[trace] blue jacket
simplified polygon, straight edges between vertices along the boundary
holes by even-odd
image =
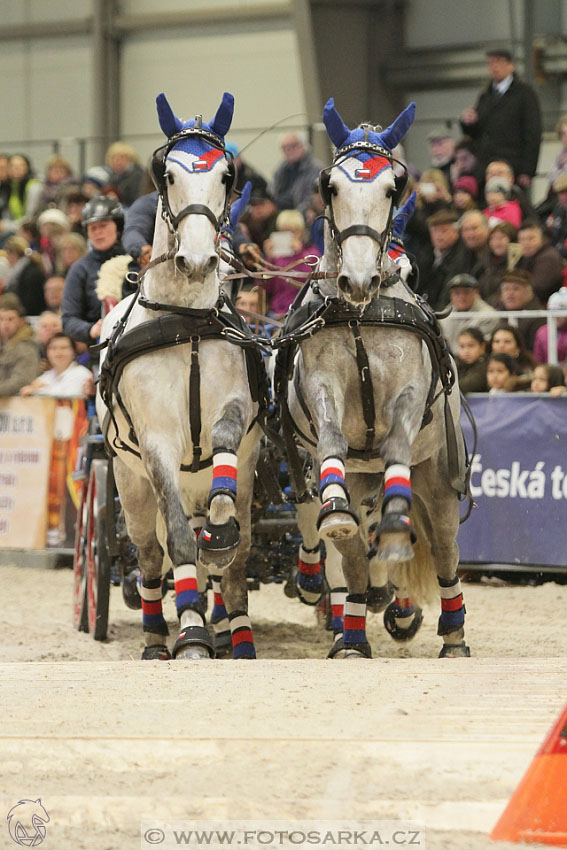
[[[63,331],[75,340],[89,344],[93,342],[89,334],[90,329],[101,317],[101,303],[96,294],[96,284],[101,265],[109,259],[125,253],[121,242],[117,241],[108,251],[99,251],[92,249],[84,256],[72,265],[66,277],[62,305],[62,313]]]

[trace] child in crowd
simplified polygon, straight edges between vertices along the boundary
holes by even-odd
[[[535,365],[535,360],[526,348],[522,337],[517,328],[510,325],[504,325],[493,332],[490,344],[490,354],[506,354],[510,356],[516,361],[517,365],[515,384],[515,390],[528,390]]]
[[[483,211],[491,226],[502,220],[510,222],[514,227],[518,228],[522,222],[522,214],[520,205],[517,200],[510,200],[511,188],[510,184],[502,178],[494,177],[487,181],[485,188],[485,196],[487,208]]]
[[[20,390],[20,395],[24,396],[37,395],[52,396],[60,398],[87,397],[92,394],[94,387],[93,377],[90,370],[76,362],[76,355],[74,341],[64,333],[55,333],[46,344],[46,354],[50,369],[31,383]]]
[[[453,203],[455,208],[460,212],[464,212],[468,210],[477,208],[478,188],[478,183],[475,177],[468,175],[460,177],[453,182]]]
[[[291,264],[299,263],[293,267],[293,271],[309,272],[312,267],[300,261],[310,255],[321,256],[315,245],[304,246],[305,221],[302,214],[296,210],[283,210],[276,219],[276,233],[266,240],[263,246],[265,254],[273,264],[283,269]],[[283,277],[275,277],[265,282],[264,288],[269,300],[268,317],[282,318],[295,298],[299,287]]]
[[[244,283],[241,287],[236,296],[234,303],[236,308],[250,326],[255,333],[262,333],[262,323],[249,313],[259,316],[265,316],[265,304],[266,300],[264,291],[261,287],[251,283]]]
[[[469,327],[460,333],[457,340],[457,354],[456,361],[460,388],[463,393],[476,392],[486,392],[488,389],[486,377],[486,344],[482,333],[477,327]]]
[[[567,389],[564,371],[559,366],[546,363],[536,366],[531,384],[531,391],[535,393],[545,393],[549,392],[549,396],[556,397],[567,394]]]
[[[517,362],[510,355],[504,354],[491,354],[488,359],[486,375],[486,378],[489,389],[489,393],[496,394],[510,392],[515,389],[513,381],[518,369]]]

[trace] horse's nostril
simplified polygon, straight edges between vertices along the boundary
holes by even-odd
[[[350,282],[348,276],[344,275],[339,275],[338,282],[339,289],[346,294],[352,293],[352,287]]]
[[[176,256],[175,259],[175,264],[179,272],[185,273],[187,268],[187,264],[185,258],[182,256]]]
[[[207,274],[209,274],[216,270],[219,262],[219,258],[217,254],[212,254],[209,259],[207,265],[206,270]]]
[[[374,292],[379,288],[380,284],[380,275],[376,275],[372,277],[370,285],[370,292]]]

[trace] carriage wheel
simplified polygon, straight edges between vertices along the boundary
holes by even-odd
[[[93,459],[90,470],[87,500],[86,547],[88,580],[87,584],[88,596],[88,623],[90,632],[95,640],[105,640],[107,632],[109,607],[111,558],[108,549],[106,529],[106,494],[107,460]]]
[[[73,604],[73,626],[80,631],[89,632],[88,615],[87,576],[86,541],[86,530],[87,492],[87,484],[85,480],[82,486],[79,506],[77,514],[74,553],[74,581]]]

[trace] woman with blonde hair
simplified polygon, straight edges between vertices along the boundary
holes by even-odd
[[[11,268],[5,283],[3,293],[11,292],[18,296],[24,307],[26,315],[37,316],[46,309],[43,289],[45,278],[41,256],[31,250],[28,243],[22,238],[18,236],[11,236],[4,244],[7,258]]]
[[[110,145],[106,152],[105,162],[112,172],[109,185],[115,188],[123,205],[128,207],[138,198],[141,192],[141,185],[144,171],[140,164],[139,155],[131,146],[121,141],[117,141]]]

